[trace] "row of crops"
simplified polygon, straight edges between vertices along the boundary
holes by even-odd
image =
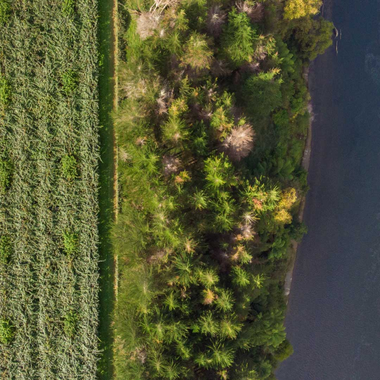
[[[98,143],[97,55],[97,2],[93,0],[0,0],[0,379],[95,379],[98,352],[97,346],[98,306],[98,262],[97,197],[98,183],[97,170],[99,150]]]

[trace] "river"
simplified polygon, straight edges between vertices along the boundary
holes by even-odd
[[[310,84],[315,115],[309,176],[310,190],[307,197],[304,220],[310,230],[300,245],[294,271],[286,321],[288,337],[294,347],[294,354],[281,365],[276,374],[278,380],[380,380],[380,90],[379,0],[334,0],[325,4],[325,13],[343,33],[338,41],[338,55],[334,46],[311,65]]]

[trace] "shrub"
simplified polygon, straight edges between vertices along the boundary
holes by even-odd
[[[10,343],[12,340],[14,336],[14,328],[10,322],[9,320],[1,319],[0,320],[0,343],[5,344],[5,345]]]
[[[66,155],[62,158],[61,162],[61,166],[62,172],[63,177],[67,179],[68,180],[72,180],[76,178],[77,176],[77,161],[75,157],[70,155]]]

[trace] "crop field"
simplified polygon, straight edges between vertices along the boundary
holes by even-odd
[[[97,47],[97,2],[93,0],[17,0],[10,2],[0,0],[0,379],[95,379],[98,358],[98,228],[97,224],[98,204],[98,178],[97,171],[99,152],[98,140]]]

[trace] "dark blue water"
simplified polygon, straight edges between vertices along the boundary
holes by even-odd
[[[310,229],[299,248],[293,279],[286,324],[289,339],[294,347],[294,355],[282,364],[276,374],[279,380],[380,380],[380,90],[379,0],[334,0],[326,4],[325,13],[342,32],[342,39],[338,41],[338,56],[334,47],[314,62],[310,79],[311,90],[316,117],[313,127],[312,153],[309,175],[310,191],[307,198],[304,220]]]

